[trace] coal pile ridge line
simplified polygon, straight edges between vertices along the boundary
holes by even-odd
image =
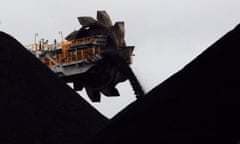
[[[29,52],[18,42],[10,36],[0,31],[0,68],[1,66],[0,75],[0,130],[2,134],[0,137],[0,143],[7,144],[23,143],[26,144],[67,144],[84,143],[90,139],[108,124],[108,119],[103,116],[70,88],[50,70]]]
[[[100,114],[82,99],[70,88],[32,55],[27,51],[15,40],[3,33],[0,33],[0,64],[1,68],[0,75],[0,113],[1,117],[0,122],[0,128],[3,134],[1,137],[1,143],[60,143],[85,143],[90,141],[91,144],[126,143],[160,143],[177,144],[207,143],[211,144],[218,143],[222,143],[235,144],[239,139],[240,120],[239,116],[239,85],[237,84],[240,80],[239,76],[240,72],[238,68],[239,64],[239,57],[238,50],[240,46],[240,26],[237,27],[228,33],[210,47],[180,71],[171,77],[154,89],[143,98],[138,100],[129,106],[111,120],[111,124],[108,126],[108,120]],[[101,131],[100,135],[94,135]]]
[[[143,98],[138,100],[129,106],[112,119],[111,124],[89,143],[94,144],[127,144],[138,143],[148,144],[152,143],[163,144],[235,144],[240,140],[240,120],[239,116],[240,92],[239,88],[240,74],[239,68],[240,62],[239,52],[240,44],[240,24],[237,27],[229,32],[211,46],[190,63],[177,73],[152,90]]]

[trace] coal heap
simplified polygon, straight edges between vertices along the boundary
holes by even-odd
[[[120,113],[113,119],[111,124],[91,143],[96,144],[117,144],[140,143],[149,144],[153,143],[160,144],[197,144],[195,143],[208,144],[222,143],[229,144],[236,144],[240,137],[240,119],[239,115],[240,107],[240,91],[239,87],[240,77],[240,73],[239,69],[240,61],[239,51],[240,45],[240,24],[235,29],[229,32],[181,70],[154,89],[143,98],[132,104]]]
[[[0,143],[5,144],[18,144],[22,143],[27,144],[68,144],[83,143],[87,141],[107,125],[108,120],[100,114],[69,87],[29,52],[18,42],[13,38],[2,32],[0,32],[0,68],[1,66],[0,75],[0,129],[1,133]]]

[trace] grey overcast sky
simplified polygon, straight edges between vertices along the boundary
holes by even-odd
[[[77,16],[96,16],[96,10],[106,10],[114,21],[125,21],[126,27],[126,39],[129,45],[136,45],[135,52],[134,63],[132,67],[138,78],[147,92],[159,84],[167,78],[179,70],[219,38],[237,25],[240,21],[240,0],[149,0],[145,1],[135,0],[74,0],[6,0],[0,4],[0,30],[8,33],[12,35],[24,44],[30,44],[34,42],[34,33],[38,33],[40,38],[48,39],[50,42],[54,39],[61,40],[59,33],[60,30],[65,36],[72,31],[79,28],[80,26],[77,20]],[[127,105],[135,100],[133,93],[128,83],[128,81],[119,85],[120,92],[123,96],[116,98],[109,98],[103,97],[102,103],[92,105],[106,116],[110,118]]]

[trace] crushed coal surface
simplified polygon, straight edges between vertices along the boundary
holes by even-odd
[[[240,91],[239,87],[240,77],[240,72],[239,68],[240,62],[239,50],[240,46],[240,25],[229,32],[217,41],[191,62],[178,72],[148,93],[144,98],[138,100],[129,106],[112,119],[111,124],[98,135],[90,144],[140,144],[138,143],[149,144],[153,143],[160,144],[232,144],[236,144],[240,139],[240,119],[239,115],[240,107]]]
[[[70,88],[49,69],[12,37],[0,31],[0,111],[0,129],[1,133],[0,143],[5,144],[21,144],[19,143],[28,144],[78,144],[86,142],[95,135],[108,124],[109,120],[103,116],[89,104]]]

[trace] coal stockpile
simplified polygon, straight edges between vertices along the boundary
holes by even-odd
[[[100,114],[62,81],[19,43],[13,38],[2,32],[0,32],[0,112],[0,129],[1,133],[0,138],[0,143],[5,144],[55,144],[80,144],[86,142],[102,129],[108,124],[108,120]]]
[[[129,106],[115,117],[110,125],[96,137],[92,144],[136,144],[140,143],[147,144],[153,143],[160,144],[223,144],[236,144],[240,139],[240,119],[239,115],[240,107],[240,91],[239,87],[240,75],[239,67],[240,63],[239,51],[240,45],[240,24],[232,30],[216,42],[180,71],[171,77],[154,89],[143,98],[138,100]]]

